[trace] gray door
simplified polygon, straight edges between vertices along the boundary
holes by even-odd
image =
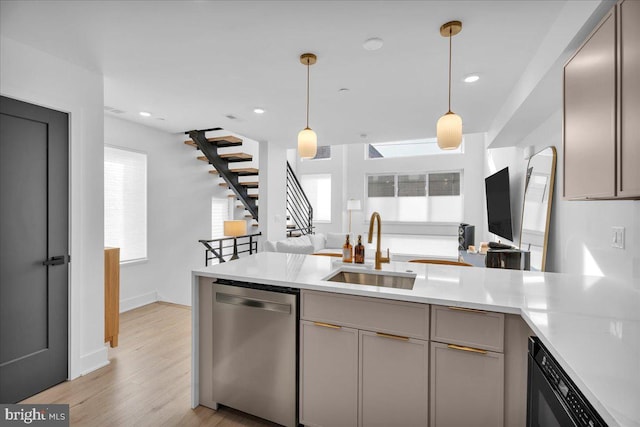
[[[0,403],[15,403],[67,379],[68,326],[68,115],[63,113],[0,96]]]

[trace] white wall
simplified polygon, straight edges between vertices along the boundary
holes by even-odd
[[[558,110],[518,143],[518,147],[510,149],[521,153],[523,147],[533,146],[533,152],[537,152],[548,146],[555,146],[558,153],[554,194],[551,217],[547,264],[547,271],[576,274],[603,275],[620,279],[640,290],[640,201],[568,201],[562,199],[563,171],[562,132],[562,109]],[[611,248],[611,226],[625,226],[626,236],[625,249]],[[510,168],[524,173],[527,162],[522,156],[515,155],[507,162]],[[518,199],[521,203],[523,186],[519,186]],[[490,150],[490,158],[495,158],[495,152],[500,150]]]
[[[277,241],[285,238],[286,230],[286,172],[287,153],[285,148],[270,142],[260,142],[260,157],[262,160],[260,164],[259,211],[259,221],[260,225],[259,229],[262,233],[258,247],[259,252],[262,250],[262,242],[266,240]]]
[[[148,260],[140,262],[121,265],[120,310],[125,311],[158,300],[187,305],[191,305],[190,270],[204,266],[204,248],[197,240],[211,238],[211,197],[218,197],[228,200],[226,188],[218,186],[218,180],[207,172],[212,168],[206,163],[195,159],[202,153],[182,142],[189,137],[182,134],[171,134],[105,114],[104,122],[105,144],[145,152],[147,156],[148,190],[147,212]]]
[[[70,113],[70,251],[72,258],[69,268],[70,273],[69,318],[69,378],[73,378],[107,364],[107,350],[103,342],[104,330],[103,253],[103,77],[99,75],[3,36],[0,40],[0,94],[64,112]]]
[[[346,204],[346,194],[347,187],[345,179],[345,170],[350,167],[347,157],[347,145],[336,145],[331,147],[331,158],[314,160],[305,159],[301,159],[296,155],[296,166],[293,167],[298,178],[301,182],[304,175],[319,174],[331,174],[331,222],[325,222],[314,221],[315,229],[316,233],[340,232],[347,231],[348,225],[346,213],[343,209]],[[362,147],[361,143],[356,145]]]
[[[352,233],[366,235],[368,230],[369,219],[366,215],[366,175],[372,173],[397,172],[413,172],[463,170],[464,213],[463,221],[476,226],[476,236],[483,236],[486,222],[483,209],[484,191],[484,163],[485,143],[484,134],[467,134],[465,138],[465,153],[414,157],[369,160],[365,158],[365,144],[350,144],[339,146],[332,146],[331,160],[297,161],[297,176],[316,173],[332,173],[332,224],[316,224],[316,232],[346,232],[348,228],[348,214],[346,210],[347,199],[359,199],[362,203],[362,210],[352,212]],[[394,224],[386,222],[383,217],[383,233],[404,234],[457,235],[457,223],[435,225],[431,224]]]

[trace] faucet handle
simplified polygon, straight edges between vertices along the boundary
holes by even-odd
[[[385,257],[380,256],[380,262],[383,263],[389,263],[390,261],[389,247],[388,249],[387,247],[387,256]]]

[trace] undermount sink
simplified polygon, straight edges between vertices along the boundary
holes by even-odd
[[[342,270],[326,279],[328,281],[364,285],[412,290],[415,282],[415,275],[407,274],[402,274],[377,273],[354,271],[350,271]]]

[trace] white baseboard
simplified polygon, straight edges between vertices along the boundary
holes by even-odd
[[[153,303],[158,301],[158,295],[157,290],[149,293],[125,299],[120,300],[120,313],[122,313],[148,304]]]
[[[80,375],[82,376],[101,368],[109,364],[108,355],[108,347],[102,347],[102,348],[81,357],[80,361],[81,365],[81,371]]]

